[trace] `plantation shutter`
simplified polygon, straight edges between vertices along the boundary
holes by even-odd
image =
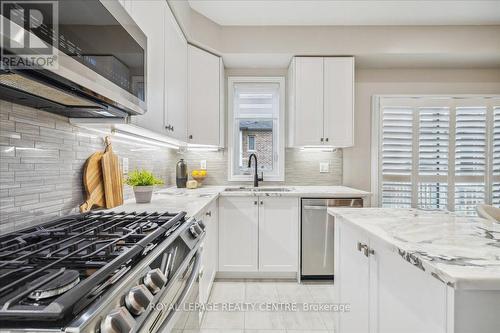
[[[500,100],[496,100],[496,103],[492,106],[493,112],[492,146],[492,204],[497,207],[500,207]]]
[[[418,196],[418,207],[425,209],[447,209],[448,201],[449,139],[449,107],[437,106],[419,107],[419,140],[418,144],[419,166],[417,194]]]
[[[397,100],[391,100],[386,103],[382,110],[382,159],[381,163],[382,175],[382,206],[395,208],[398,207],[411,207],[412,190],[411,185],[412,159],[412,138],[413,108]]]
[[[476,215],[476,205],[487,202],[500,207],[500,99],[496,97],[473,98],[433,97],[382,97],[379,101],[380,118],[379,145],[379,204],[383,207],[404,208],[412,207],[424,209],[447,209],[455,212],[459,215]]]
[[[455,156],[455,211],[462,215],[476,215],[475,209],[477,205],[485,202],[485,184],[486,162],[486,107],[482,106],[460,106],[456,108],[456,133]]]

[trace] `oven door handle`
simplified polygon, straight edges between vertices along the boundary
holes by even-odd
[[[201,264],[201,252],[199,249],[195,255],[195,260],[191,274],[187,281],[187,285],[181,293],[175,304],[174,309],[169,313],[160,327],[159,326],[158,332],[163,332],[172,320],[172,318],[176,317],[175,315],[180,307],[184,303],[191,292],[192,288],[196,281]]]

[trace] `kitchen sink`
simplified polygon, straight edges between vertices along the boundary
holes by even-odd
[[[238,187],[234,188],[227,188],[223,191],[230,192],[288,192],[293,191],[293,188],[277,187]]]

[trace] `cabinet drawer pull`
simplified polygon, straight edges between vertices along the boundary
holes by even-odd
[[[357,245],[357,250],[363,252],[363,253],[367,258],[370,254],[374,254],[374,251],[369,248],[368,245],[364,244],[360,242],[358,242]],[[373,251],[373,253],[370,252]]]

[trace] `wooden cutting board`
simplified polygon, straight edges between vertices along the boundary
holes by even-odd
[[[112,208],[123,204],[123,192],[122,175],[119,163],[118,157],[113,151],[109,135],[106,139],[106,148],[101,160],[102,171],[103,175],[106,208]]]
[[[84,167],[83,174],[83,183],[86,193],[86,200],[80,207],[80,212],[86,212],[90,210],[94,207],[102,208],[106,206],[104,187],[102,171],[101,160],[104,152],[96,152],[89,157],[86,162]]]

